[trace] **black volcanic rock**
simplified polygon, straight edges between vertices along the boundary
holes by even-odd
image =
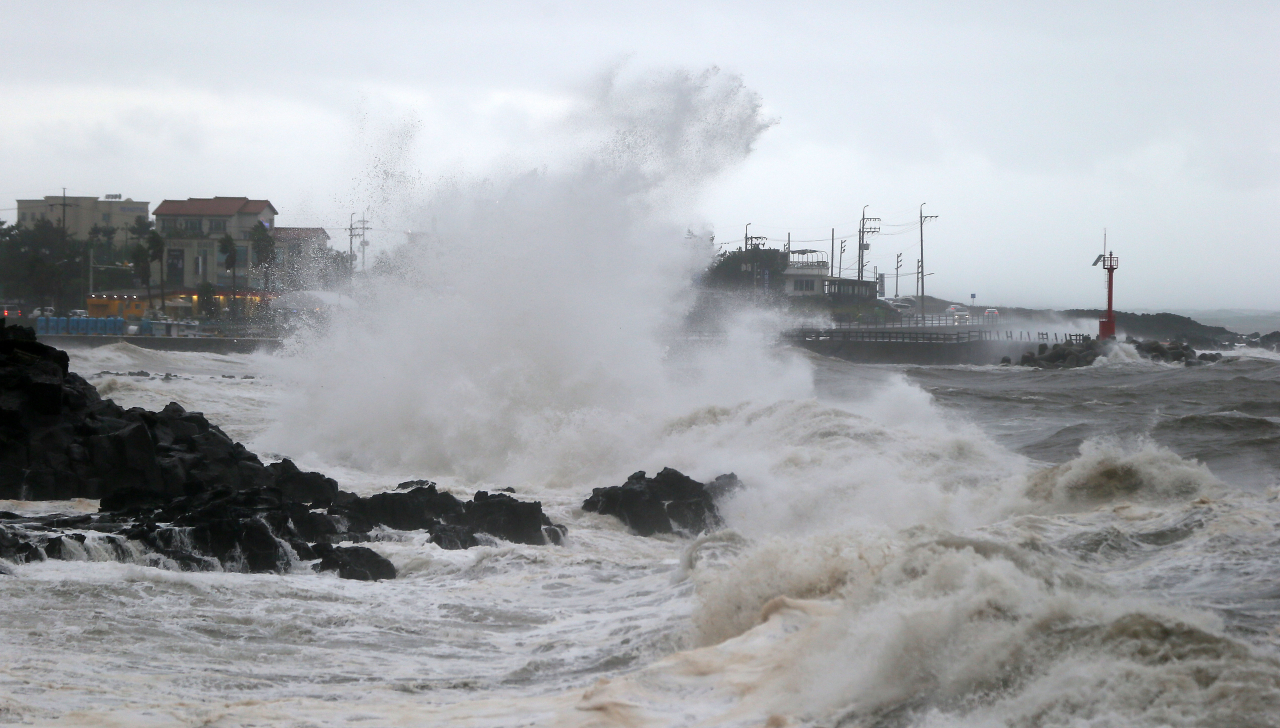
[[[584,510],[617,517],[639,535],[648,536],[657,533],[680,533],[691,535],[719,527],[721,522],[714,500],[739,486],[739,480],[732,474],[719,476],[712,484],[705,485],[671,468],[665,468],[652,478],[647,478],[644,471],[634,472],[622,486],[596,488],[582,506]]]
[[[292,461],[287,458],[266,467],[273,474],[275,486],[279,488],[285,496],[297,502],[311,504],[330,504],[339,496],[339,488],[335,480],[317,472],[301,472]]]
[[[0,559],[18,562],[71,557],[93,531],[94,546],[125,560],[137,555],[130,545],[180,568],[284,573],[299,560],[321,559],[321,569],[334,569],[345,578],[395,578],[394,568],[367,548],[337,547],[337,543],[370,541],[372,529],[427,530],[443,548],[468,548],[479,544],[478,533],[526,544],[561,543],[566,528],[551,523],[538,502],[523,502],[506,495],[481,492],[465,503],[426,480],[403,483],[411,489],[362,498],[340,490],[336,482],[320,473],[304,472],[288,459],[268,465],[199,414],[172,402],[159,412],[119,407],[70,370],[66,353],[37,342],[31,329],[4,326],[0,319],[0,498],[23,500],[99,499],[100,513],[30,519],[0,511]]]
[[[1047,369],[1073,368],[1092,365],[1098,357],[1110,353],[1113,342],[1085,336],[1081,341],[1066,341],[1050,345],[1043,343],[1039,344],[1037,352],[1025,352],[1019,361],[1019,365]],[[1129,337],[1125,343],[1132,345],[1142,358],[1173,363],[1184,362],[1185,366],[1196,366],[1221,360],[1221,355],[1197,354],[1190,344],[1183,342],[1173,342],[1167,345],[1157,341],[1139,341]]]
[[[340,578],[370,581],[395,578],[397,573],[393,565],[386,559],[367,547],[338,547],[319,543],[315,548],[315,552],[321,561],[314,567],[319,571],[337,571]]]

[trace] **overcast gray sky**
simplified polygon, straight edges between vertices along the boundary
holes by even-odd
[[[940,218],[925,229],[930,292],[957,299],[977,292],[979,305],[1095,307],[1105,303],[1101,271],[1090,267],[1105,227],[1121,262],[1116,284],[1119,308],[1280,308],[1280,51],[1280,2],[751,3],[739,2],[207,3],[4,3],[5,41],[0,47],[0,195],[9,200],[57,193],[128,196],[152,201],[219,194],[269,198],[281,212],[280,225],[344,227],[349,213],[374,202],[375,177],[387,170],[427,180],[511,158],[535,159],[540,133],[566,114],[591,83],[614,68],[630,74],[719,66],[759,93],[776,125],[764,133],[752,156],[705,191],[699,222],[713,225],[722,240],[739,236],[748,221],[753,233],[802,239],[855,231],[863,204],[888,225],[914,221],[920,202]],[[913,234],[875,238],[870,261],[884,270],[900,251],[912,270],[919,240]],[[377,220],[384,230],[405,224],[384,210]],[[388,230],[373,237],[382,246],[404,239]]]

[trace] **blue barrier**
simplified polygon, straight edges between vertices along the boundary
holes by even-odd
[[[48,334],[48,318],[42,316],[36,318],[36,334]]]
[[[67,334],[69,328],[68,323],[68,319],[65,317],[57,317],[57,334]]]
[[[139,322],[137,332],[138,335],[152,335],[152,325],[150,319],[144,319]]]
[[[117,316],[113,321],[112,333],[115,335],[124,335],[125,323],[123,319]]]

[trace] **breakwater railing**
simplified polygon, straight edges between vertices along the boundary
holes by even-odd
[[[1082,343],[1088,336],[1084,334],[983,329],[972,329],[961,331],[945,332],[910,330],[894,330],[889,328],[817,327],[802,327],[783,332],[783,338],[789,340],[832,340],[854,342],[948,343],[965,343],[983,341],[995,341],[1012,343],[1023,342],[1031,344],[1046,343]]]
[[[997,314],[970,316],[903,314],[899,320],[879,322],[837,322],[829,325],[833,328],[848,328],[852,329],[869,328],[954,327],[974,326],[981,327],[999,327],[1002,318]]]

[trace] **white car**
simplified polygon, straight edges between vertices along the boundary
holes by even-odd
[[[984,316],[999,316],[1000,312],[994,308],[989,308],[984,311]]]
[[[969,313],[967,309],[961,306],[953,305],[947,308],[944,315],[953,319],[955,322],[968,321],[969,317]]]

